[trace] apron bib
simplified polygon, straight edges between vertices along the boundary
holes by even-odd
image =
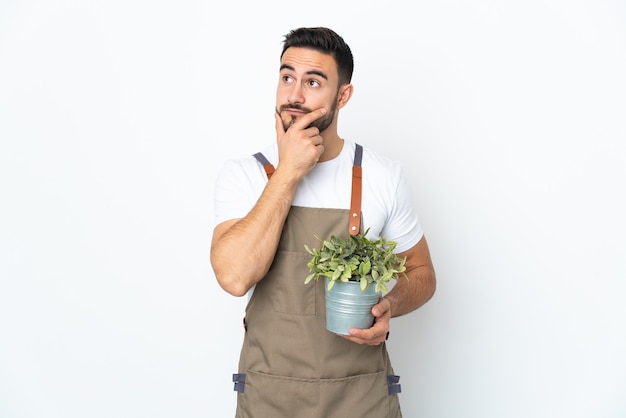
[[[327,239],[332,235],[347,237],[350,220],[350,211],[342,209],[311,208],[292,206],[287,216],[275,258],[266,276],[256,284],[253,294],[246,308],[245,324],[246,328],[239,364],[239,372],[233,376],[237,398],[236,418],[397,418],[402,417],[397,394],[400,390],[399,377],[394,375],[385,344],[374,346],[355,344],[325,329],[325,304],[324,281],[320,280],[305,284],[310,256],[303,246],[318,247],[320,243],[316,237]],[[264,158],[259,160],[265,165],[269,164]]]

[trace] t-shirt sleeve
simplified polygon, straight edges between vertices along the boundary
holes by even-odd
[[[402,170],[399,168],[392,207],[388,219],[381,233],[384,236],[389,240],[397,241],[396,252],[402,252],[411,248],[420,241],[423,235],[423,231],[419,221],[418,216],[414,207],[413,194],[408,182]]]
[[[225,162],[218,173],[214,187],[214,226],[226,221],[245,217],[254,205],[263,189],[267,180],[261,166],[252,156],[248,158],[236,160],[232,159]]]

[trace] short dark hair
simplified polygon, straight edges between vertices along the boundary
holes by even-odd
[[[312,49],[330,55],[334,58],[337,65],[339,81],[339,85],[348,84],[351,82],[354,66],[353,56],[350,48],[341,36],[329,28],[321,27],[304,27],[302,28],[294,29],[284,36],[283,47],[281,58],[289,47],[300,47]]]

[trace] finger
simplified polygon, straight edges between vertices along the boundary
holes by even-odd
[[[390,305],[389,300],[383,297],[380,300],[372,309],[372,314],[377,318],[381,316],[388,311],[390,311],[391,306]]]
[[[335,334],[345,339],[355,343],[363,345],[366,344],[372,346],[379,345],[384,341],[383,338],[370,339],[357,337],[350,335]]]
[[[347,335],[339,334],[335,334],[347,340],[357,344],[369,344],[369,341],[359,338]]]
[[[283,136],[285,133],[284,125],[279,113],[275,111],[274,115],[275,117],[275,121],[276,133],[278,138]]]
[[[380,336],[376,335],[376,331],[371,328],[369,329],[351,329],[349,330],[349,334],[351,337],[365,341],[370,341],[375,340]]]
[[[305,137],[312,139],[314,145],[322,145],[323,143],[323,139],[320,135],[319,129],[316,127],[310,127],[302,131],[304,133]]]
[[[296,128],[293,129],[304,129],[308,127],[311,123],[320,118],[326,113],[326,108],[321,108],[310,112],[299,118],[292,126]]]

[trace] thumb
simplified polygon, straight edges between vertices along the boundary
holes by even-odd
[[[377,318],[381,316],[386,312],[390,310],[391,307],[389,301],[385,298],[384,297],[380,299],[379,303],[375,305],[372,309],[372,314]],[[387,304],[384,304],[384,301],[387,301]]]

